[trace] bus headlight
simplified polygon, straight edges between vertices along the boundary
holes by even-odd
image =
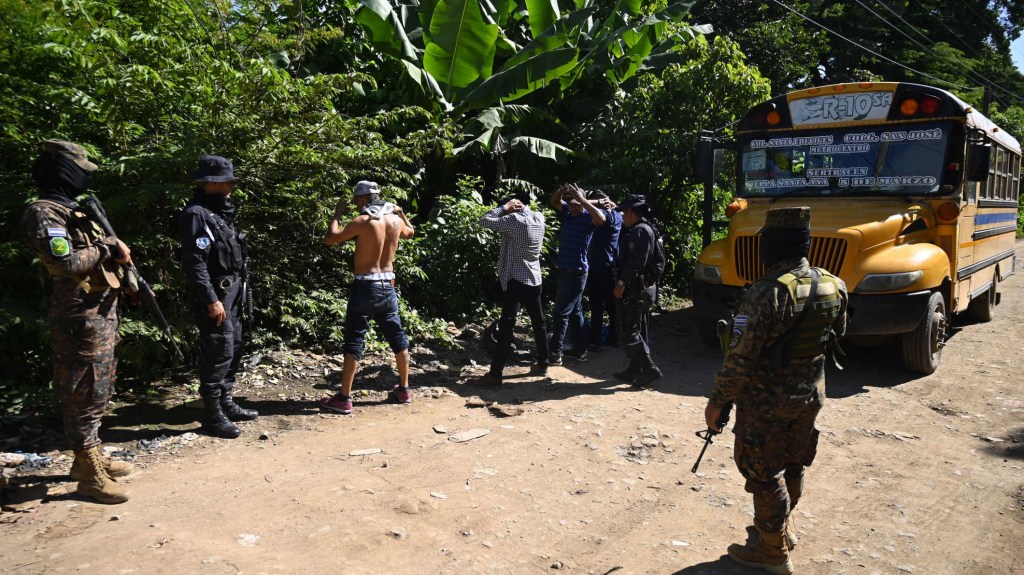
[[[921,269],[916,271],[888,274],[867,274],[860,282],[855,291],[858,292],[882,292],[893,291],[909,287],[922,277],[924,272]]]
[[[695,268],[694,273],[695,279],[713,284],[722,284],[720,269],[717,267],[697,262]]]

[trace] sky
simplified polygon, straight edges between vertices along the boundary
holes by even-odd
[[[1011,54],[1014,62],[1019,71],[1024,72],[1024,34],[1011,44]]]

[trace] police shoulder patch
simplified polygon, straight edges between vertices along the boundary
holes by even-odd
[[[196,239],[196,245],[200,250],[205,250],[209,247],[211,242],[209,238],[205,236],[201,236]]]
[[[49,242],[51,251],[52,254],[57,257],[67,257],[71,252],[71,245],[65,237],[52,237]]]

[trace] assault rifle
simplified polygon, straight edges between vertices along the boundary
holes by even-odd
[[[148,283],[143,279],[134,264],[123,264],[127,275],[126,290],[132,298],[138,298],[155,317],[168,343],[173,351],[173,359],[177,365],[184,362],[183,355],[173,338],[170,327],[156,300],[155,294]],[[117,237],[107,217],[102,204],[93,194],[82,202],[82,207],[87,216],[99,224],[108,236]]]
[[[707,447],[713,443],[713,437],[723,431],[728,423],[730,418],[730,413],[734,405],[730,402],[723,407],[717,420],[716,424],[721,431],[716,431],[710,428],[703,431],[697,431],[696,436],[704,440],[705,442],[696,461],[691,470],[692,473],[696,473],[707,448]]]

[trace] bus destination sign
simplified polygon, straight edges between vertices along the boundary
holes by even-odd
[[[866,92],[815,96],[794,100],[789,103],[793,125],[805,125],[828,124],[866,120],[882,120],[887,117],[893,98],[893,92]]]

